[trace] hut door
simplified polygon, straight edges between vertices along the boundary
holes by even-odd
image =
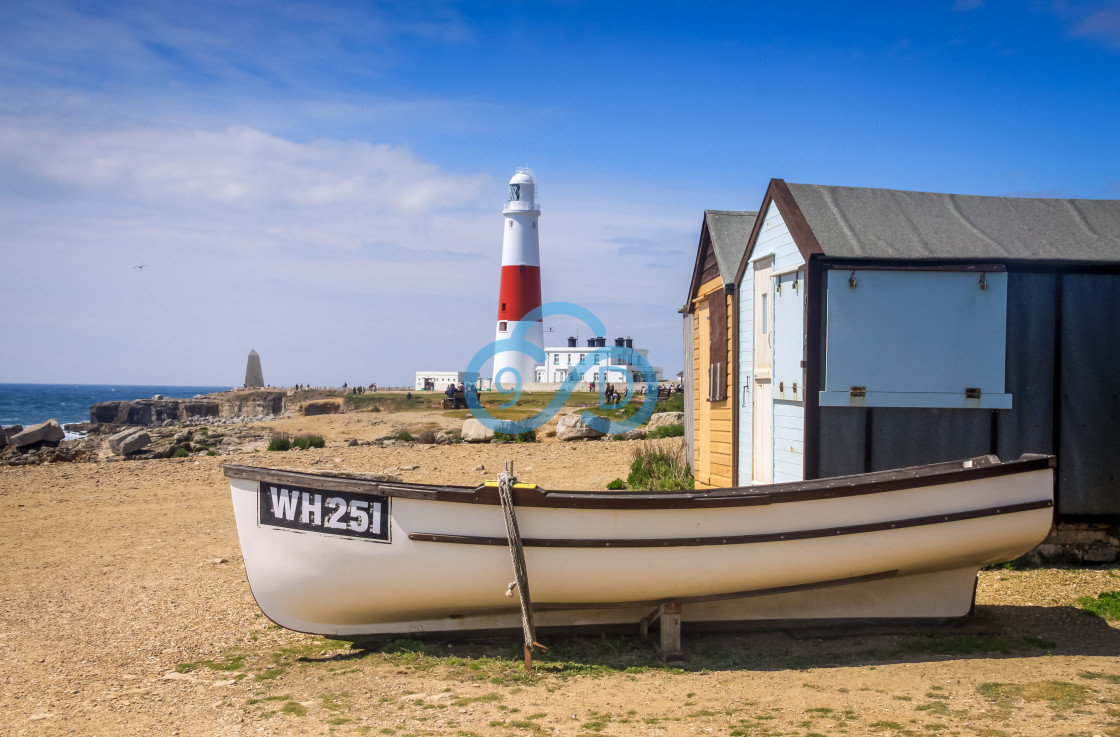
[[[752,438],[753,442],[753,458],[752,481],[759,483],[770,483],[772,479],[772,418],[771,383],[773,336],[773,303],[772,282],[773,258],[769,257],[754,263],[754,342],[753,359],[754,373]]]

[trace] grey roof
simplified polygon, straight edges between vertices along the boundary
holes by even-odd
[[[825,254],[834,257],[908,259],[1010,259],[1120,262],[1120,200],[1082,200],[976,196],[799,184],[787,185]]]
[[[705,220],[720,273],[725,284],[734,283],[737,270],[745,253],[758,213],[754,211],[731,211],[705,210]]]

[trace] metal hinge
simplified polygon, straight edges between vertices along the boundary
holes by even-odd
[[[866,387],[860,386],[854,386],[850,388],[850,397],[866,397]]]
[[[965,395],[966,399],[981,399],[981,388],[965,388]]]

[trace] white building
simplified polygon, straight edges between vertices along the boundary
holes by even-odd
[[[546,359],[545,364],[535,366],[536,382],[541,383],[557,383],[567,380],[569,371],[590,355],[595,365],[586,371],[580,381],[591,382],[625,383],[626,374],[630,374],[635,382],[644,382],[642,372],[633,359],[627,360],[626,354],[639,354],[643,360],[642,365],[648,365],[648,349],[634,349],[632,338],[617,338],[614,342],[616,355],[611,355],[611,350],[607,348],[605,337],[587,338],[587,346],[578,346],[577,338],[568,338],[568,345],[563,347],[545,347]],[[659,383],[662,378],[663,368],[654,365],[653,369]]]
[[[415,391],[433,391],[442,392],[451,384],[459,385],[465,381],[466,372],[460,371],[416,371]]]

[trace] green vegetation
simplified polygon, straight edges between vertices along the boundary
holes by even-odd
[[[394,436],[396,440],[408,442],[413,440],[413,436],[411,434],[408,430],[402,430]]]
[[[286,451],[290,450],[292,446],[290,438],[286,434],[274,436],[267,448],[268,451]]]
[[[1120,675],[1088,671],[1084,671],[1078,674],[1081,678],[1089,680],[1102,680],[1107,683],[1112,684],[1120,684]]]
[[[188,450],[180,447],[175,450],[172,456],[174,458],[181,458],[188,457],[190,454]]]
[[[495,432],[493,440],[498,441],[525,443],[532,443],[537,442],[537,438],[535,430],[529,430],[524,432],[513,435],[499,432]]]
[[[292,441],[292,445],[301,449],[306,450],[310,448],[321,448],[325,447],[325,439],[320,435],[301,434],[295,437]]]
[[[685,449],[683,443],[671,441],[642,441],[632,454],[630,472],[626,481],[627,488],[660,491],[688,490],[694,488],[694,480],[689,466],[685,458]]]
[[[1082,705],[1090,698],[1092,691],[1088,687],[1061,681],[1041,681],[1023,684],[990,682],[980,684],[977,688],[978,693],[993,702],[998,707],[1010,710],[1016,701],[1045,701],[1054,711],[1062,711]]]
[[[273,434],[271,442],[267,448],[268,451],[286,451],[290,450],[294,447],[304,450],[311,448],[321,448],[325,447],[325,440],[321,435],[301,434],[293,437],[287,433],[279,432]]]
[[[621,490],[627,488],[626,482],[620,478],[616,478],[610,482],[606,485],[606,489],[611,490]]]
[[[683,437],[685,433],[684,425],[665,425],[648,432],[647,439],[653,440],[657,439],[677,437]]]
[[[244,666],[244,660],[245,656],[240,654],[232,654],[217,660],[204,660],[188,663],[181,663],[176,666],[176,671],[180,673],[186,673],[203,668],[220,671],[234,671],[241,670]]]
[[[298,716],[304,716],[308,713],[306,707],[295,701],[289,701],[281,708],[281,712]]]
[[[1120,591],[1103,592],[1097,597],[1082,597],[1077,600],[1077,604],[1084,610],[1108,621],[1115,621],[1120,620]]]

